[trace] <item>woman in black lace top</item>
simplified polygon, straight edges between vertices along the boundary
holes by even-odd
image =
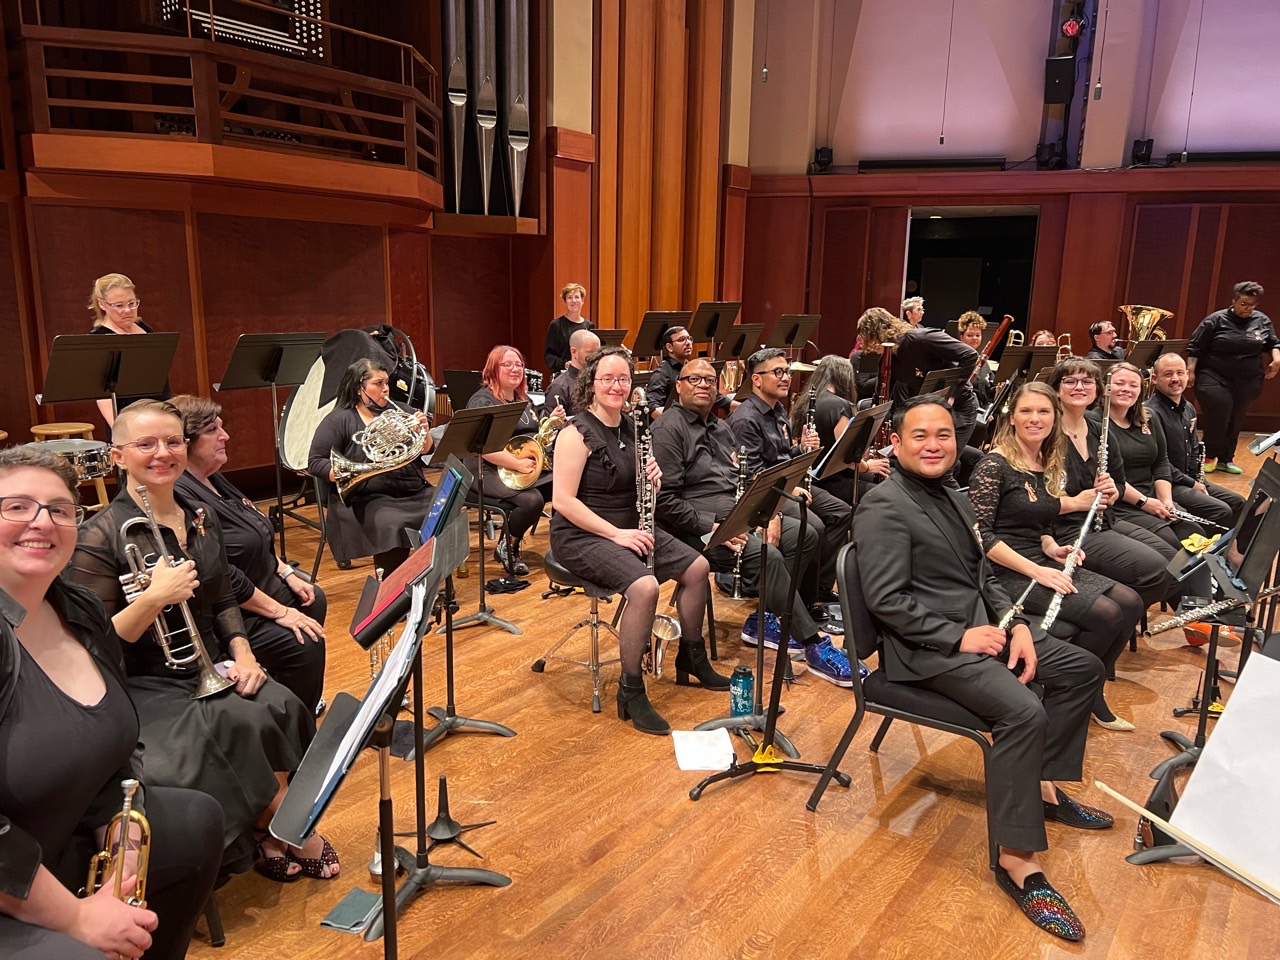
[[[701,626],[708,597],[708,560],[666,531],[655,527],[653,534],[638,528],[636,442],[631,418],[623,411],[631,396],[632,365],[629,350],[614,347],[593,354],[575,384],[578,413],[571,424],[560,431],[555,445],[551,546],[556,560],[587,583],[587,590],[599,596],[622,592],[627,602],[618,626],[621,675],[617,698],[619,719],[631,719],[638,731],[666,736],[671,728],[649,702],[642,675],[642,658],[653,629],[660,583],[674,578],[680,586],[678,612],[682,635],[675,663],[677,684],[689,685],[690,674],[707,689],[728,690],[729,679],[716,673],[707,657]],[[655,498],[662,474],[653,458],[645,465]],[[644,561],[651,551],[655,561],[651,568]]]
[[[1062,568],[1073,541],[1058,542],[1051,531],[1059,514],[1088,510],[1097,492],[1092,488],[1071,496],[1065,494],[1065,441],[1061,430],[1057,396],[1046,385],[1032,382],[1024,385],[1014,393],[1009,417],[998,428],[992,450],[974,470],[969,490],[983,547],[1010,596],[1020,596],[1031,579],[1041,586],[1031,590],[1023,604],[1027,613],[1044,613],[1054,592],[1064,595],[1059,619],[1080,629],[1074,643],[1098,656],[1110,670],[1138,622],[1143,610],[1141,599],[1132,589],[1080,567],[1069,577]],[[1110,711],[1100,690],[1092,709],[1096,721],[1110,729],[1134,729],[1127,721],[1121,721]]]

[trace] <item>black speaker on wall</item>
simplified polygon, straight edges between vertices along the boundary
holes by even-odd
[[[1076,61],[1075,56],[1046,57],[1045,66],[1045,77],[1044,100],[1045,104],[1069,104],[1073,98]]]

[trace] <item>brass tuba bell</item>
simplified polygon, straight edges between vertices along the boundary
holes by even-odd
[[[1142,305],[1122,305],[1117,308],[1126,318],[1126,329],[1124,339],[1131,344],[1144,340],[1166,340],[1168,335],[1164,330],[1159,329],[1159,325],[1164,321],[1173,317],[1173,312],[1157,307]]]

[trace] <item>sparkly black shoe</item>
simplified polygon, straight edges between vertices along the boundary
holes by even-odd
[[[1082,804],[1068,796],[1059,788],[1055,787],[1058,804],[1043,802],[1046,820],[1056,822],[1079,829],[1094,830],[1108,829],[1114,826],[1114,818],[1109,814],[1097,808]]]
[[[1042,872],[1030,873],[1021,889],[1004,868],[997,865],[994,870],[996,882],[1014,901],[1031,922],[1045,932],[1072,942],[1078,942],[1084,939],[1085,931],[1083,924],[1063,897],[1049,883]]]

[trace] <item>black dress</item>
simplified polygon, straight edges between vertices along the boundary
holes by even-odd
[[[336,556],[342,560],[379,554],[408,547],[402,532],[405,527],[419,529],[430,507],[435,492],[423,477],[420,459],[362,482],[350,491],[344,504],[334,492],[328,503],[328,538]],[[352,437],[367,426],[355,408],[335,408],[322,421],[313,437],[308,460],[308,472],[327,483],[332,466],[331,450],[356,463],[368,463],[363,450]],[[407,405],[392,401],[403,412],[414,412]]]
[[[973,472],[969,492],[985,554],[1001,542],[1037,565],[1061,569],[1061,564],[1049,559],[1041,550],[1041,536],[1051,533],[1060,510],[1060,499],[1051,495],[1045,485],[1043,472],[1017,472],[999,452],[984,457]],[[1096,600],[1114,585],[1113,580],[1078,566],[1071,576],[1077,592],[1063,596],[1060,618],[1078,624]],[[997,578],[1011,597],[1016,598],[1026,589],[1029,578],[993,560],[992,566]],[[1031,590],[1024,604],[1026,613],[1041,614],[1046,611],[1053,595],[1050,589],[1041,587]]]
[[[836,427],[843,417],[852,420],[854,413],[852,406],[847,400],[830,391],[824,391],[816,399],[814,416],[817,433],[823,452],[829,451],[839,438],[836,433]],[[816,484],[844,502],[852,504],[856,474],[853,469],[846,469],[830,477],[815,481]]]
[[[131,403],[143,399],[169,400],[173,394],[167,377],[160,393],[154,396],[142,395],[117,395],[116,400],[117,410],[122,410]],[[105,325],[95,326],[90,332],[91,335],[119,335],[116,331]],[[155,332],[150,326],[139,319],[135,324],[147,334]]]
[[[216,513],[220,523],[227,559],[231,590],[238,604],[245,604],[258,589],[281,605],[300,610],[323,625],[327,612],[327,599],[319,586],[315,586],[315,600],[305,607],[299,597],[277,574],[280,562],[273,550],[274,532],[269,520],[221,472],[210,475],[212,490],[187,472],[176,480],[175,489],[188,500]],[[242,608],[241,614],[247,636],[256,658],[270,674],[295,693],[313,712],[322,694],[326,657],[325,641],[308,639],[301,644],[292,630],[263,615]]]
[[[561,315],[549,324],[544,345],[544,359],[547,366],[546,375],[553,378],[564,369],[571,358],[569,340],[574,332],[594,329],[592,322],[584,318],[574,324],[566,315]]]
[[[652,573],[660,583],[679,576],[700,554],[661,528],[655,530],[655,569],[650,572],[644,559],[631,550],[574,525],[560,513],[555,513],[550,526],[551,547],[557,561],[583,580],[588,595],[600,597],[625,591],[632,583]],[[603,424],[590,412],[582,411],[575,418],[574,423],[589,451],[578,486],[577,497],[600,517],[622,529],[635,529],[638,525],[636,467],[634,432],[630,419],[625,416],[617,430]]]
[[[295,772],[315,733],[314,715],[284,685],[269,679],[251,699],[229,690],[196,701],[190,698],[198,674],[191,666],[173,670],[165,665],[163,654],[149,630],[136,642],[123,644],[129,687],[140,717],[146,782],[200,790],[216,798],[224,810],[227,869],[247,869],[253,849],[251,830],[279,789],[275,772]],[[221,531],[216,515],[177,496],[186,516],[187,551],[183,553],[169,528],[160,527],[171,556],[194,559],[200,585],[188,604],[209,654],[214,663],[227,659],[229,640],[245,634],[239,608],[231,591]],[[126,490],[80,530],[79,542],[66,576],[96,593],[111,618],[127,605],[119,575],[129,572],[120,527],[126,520],[143,515]],[[165,612],[174,625],[182,622],[177,610]]]

